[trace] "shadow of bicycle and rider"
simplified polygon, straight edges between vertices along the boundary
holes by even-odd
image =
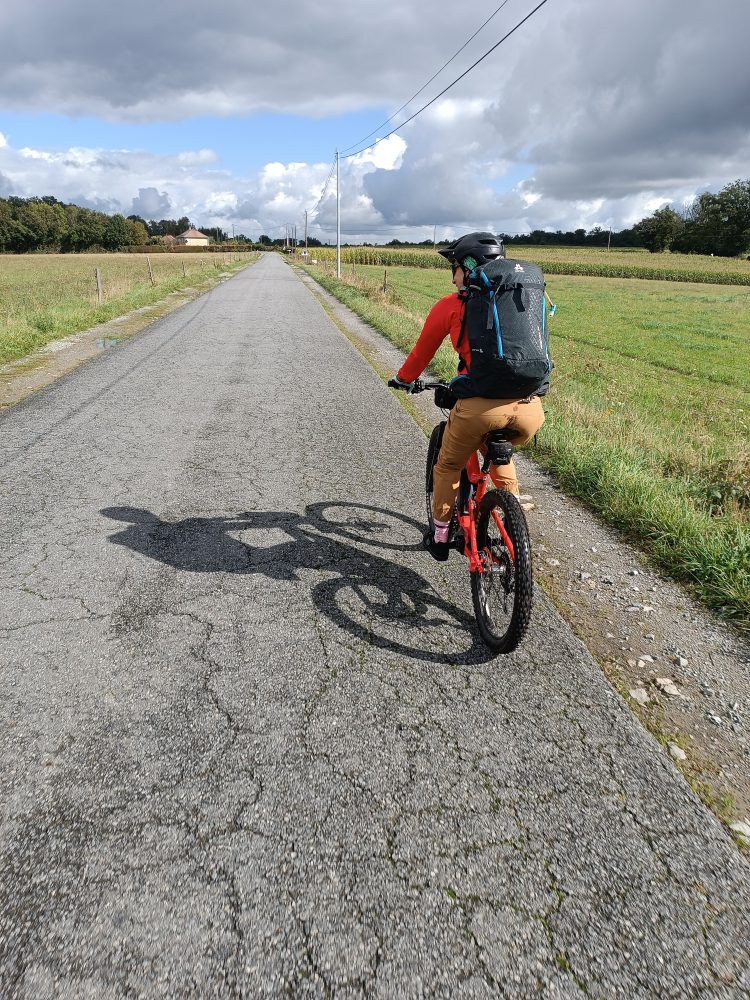
[[[163,520],[150,511],[132,507],[110,507],[100,511],[106,518],[126,524],[108,540],[183,572],[261,575],[273,581],[299,581],[303,570],[317,571],[318,581],[312,584],[310,593],[315,606],[337,626],[373,646],[429,662],[478,664],[493,658],[478,635],[473,617],[439,592],[436,587],[397,556],[420,548],[422,525],[411,517],[364,504],[325,502],[308,505],[303,515],[294,512],[250,511],[231,516],[189,517],[176,522]],[[394,553],[392,560],[380,553]]]

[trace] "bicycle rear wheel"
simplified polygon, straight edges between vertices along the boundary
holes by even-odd
[[[531,546],[525,517],[517,499],[504,489],[487,493],[479,506],[476,521],[477,547],[483,562],[483,572],[471,572],[471,588],[475,614],[481,637],[487,646],[496,653],[509,653],[515,650],[526,634],[530,620],[533,598],[533,586]],[[498,527],[496,517],[500,520],[512,546],[512,553]]]
[[[434,531],[433,507],[433,470],[438,457],[446,424],[446,421],[442,421],[434,427],[429,441],[426,464],[426,504],[428,523],[430,531]]]

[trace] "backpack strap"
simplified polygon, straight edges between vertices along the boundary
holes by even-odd
[[[464,306],[459,335],[456,344],[456,350],[459,355],[458,372],[461,372],[467,367],[460,353],[460,347],[466,333],[466,302],[464,299]]]

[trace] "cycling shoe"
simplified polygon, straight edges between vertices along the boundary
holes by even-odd
[[[448,559],[450,547],[448,542],[436,542],[432,531],[428,529],[423,536],[423,547],[438,561],[445,561]]]

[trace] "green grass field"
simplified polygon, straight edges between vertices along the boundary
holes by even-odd
[[[750,627],[750,287],[647,280],[550,275],[547,287],[559,310],[550,325],[552,354],[556,365],[551,393],[544,402],[548,417],[534,457],[557,474],[564,486],[645,548],[665,570],[689,584],[706,603],[734,619],[743,630]],[[341,283],[320,267],[308,269],[322,283],[405,351],[414,343],[427,311],[439,296],[453,291],[448,270],[388,267],[387,290],[383,293],[383,266],[347,266]],[[444,345],[433,363],[434,373],[447,378],[455,374],[455,353]]]
[[[147,255],[121,254],[56,254],[0,255],[0,363],[21,358],[55,339],[83,330],[164,298],[168,294],[187,287],[200,288],[209,286],[218,275],[243,267],[258,255],[223,253],[199,254],[161,254]],[[103,301],[99,304],[95,272],[99,268]]]

